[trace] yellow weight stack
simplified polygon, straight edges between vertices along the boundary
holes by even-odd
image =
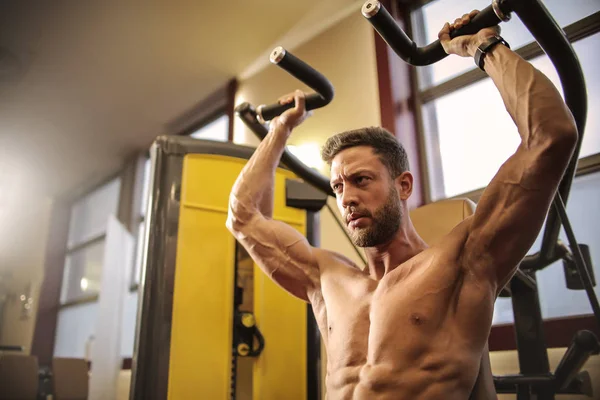
[[[181,202],[177,238],[177,249],[173,299],[168,386],[168,398],[172,400],[197,399],[229,399],[231,395],[231,373],[233,329],[235,240],[225,227],[229,193],[246,160],[227,156],[203,154],[189,154],[184,156],[181,186]],[[306,304],[288,294],[270,280],[255,265],[254,272],[254,309],[257,325],[265,339],[265,347],[261,355],[253,361],[252,398],[264,400],[275,399],[306,400]],[[285,206],[285,180],[294,177],[289,171],[278,169],[276,174],[274,218],[287,223],[304,233],[306,228],[306,212]],[[238,398],[249,398],[250,393],[239,393]],[[238,392],[245,390],[238,385]]]

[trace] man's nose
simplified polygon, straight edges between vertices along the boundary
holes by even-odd
[[[353,189],[346,186],[343,190],[341,196],[341,203],[344,209],[345,208],[359,205],[358,204],[358,198],[356,190],[353,190]]]

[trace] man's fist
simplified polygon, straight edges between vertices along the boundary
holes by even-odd
[[[447,54],[455,54],[464,57],[473,57],[479,45],[485,41],[489,37],[500,34],[500,29],[499,24],[493,27],[485,28],[473,35],[465,35],[456,37],[452,40],[449,35],[455,30],[469,23],[479,12],[478,10],[474,10],[468,14],[464,14],[461,18],[457,18],[452,25],[446,23],[438,35],[441,44]]]
[[[271,127],[283,126],[289,129],[290,131],[302,123],[305,119],[311,115],[311,113],[306,111],[305,104],[305,94],[299,90],[296,91],[283,96],[277,101],[281,104],[288,104],[295,101],[295,105],[294,108],[288,109],[279,116],[273,119],[271,122]]]

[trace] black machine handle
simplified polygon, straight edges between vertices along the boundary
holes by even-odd
[[[400,57],[406,62],[412,65],[419,66],[430,65],[443,59],[448,55],[438,40],[424,47],[418,47],[397,24],[394,19],[380,2],[376,0],[370,0],[363,4],[361,11],[364,17],[368,19],[371,24],[384,40],[396,53]],[[476,33],[483,28],[495,26],[502,21],[509,21],[510,15],[503,1],[495,0],[492,4],[479,12],[469,23],[450,33],[450,38]]]
[[[451,37],[474,33],[482,28],[491,26],[510,19],[510,13],[514,12],[528,29],[552,62],[560,78],[565,100],[575,120],[579,135],[575,151],[559,187],[558,193],[566,203],[576,170],[587,116],[587,102],[586,87],[582,69],[577,57],[565,34],[545,7],[539,0],[493,0],[492,4],[476,15],[470,23],[453,32]],[[397,24],[394,19],[377,0],[370,0],[363,4],[362,13],[400,58],[413,65],[428,65],[436,62],[447,56],[438,40],[422,48],[418,47]],[[561,225],[556,209],[552,207],[547,218],[540,252],[525,259],[522,267],[529,269],[539,269],[550,264],[556,257],[556,246]]]
[[[307,110],[312,110],[323,107],[330,103],[334,96],[334,90],[332,85],[323,75],[307,64],[280,46],[273,50],[270,56],[270,61],[283,69],[317,92],[306,96],[306,102],[305,106]],[[296,102],[283,105],[276,103],[269,105],[260,105],[257,109],[258,120],[269,121],[285,111],[294,107]]]
[[[325,106],[333,99],[334,89],[330,82],[320,73],[281,47],[277,47],[271,54],[270,60],[313,89],[318,92],[306,96],[306,109],[311,110]],[[259,139],[263,140],[268,133],[268,128],[262,123],[281,114],[286,110],[295,107],[294,103],[283,105],[277,103],[269,106],[260,105],[256,111],[250,103],[244,102],[235,107],[235,113]],[[328,178],[307,166],[285,148],[281,160],[283,164],[303,180],[330,196],[335,197]]]

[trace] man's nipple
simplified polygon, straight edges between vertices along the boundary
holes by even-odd
[[[412,324],[417,325],[422,325],[425,321],[425,319],[423,315],[418,313],[412,313],[410,316],[410,320]]]

